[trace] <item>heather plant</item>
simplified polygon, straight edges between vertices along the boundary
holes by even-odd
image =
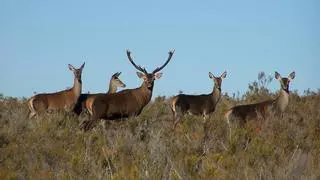
[[[252,126],[246,126],[242,128],[236,127],[230,132],[227,124],[223,116],[231,103],[240,103],[235,99],[224,95],[217,106],[216,110],[205,123],[202,117],[185,115],[183,121],[173,131],[172,126],[174,121],[169,105],[170,97],[157,97],[147,105],[139,116],[120,121],[108,121],[105,126],[98,125],[89,131],[84,132],[79,129],[81,118],[71,113],[67,113],[63,111],[44,114],[31,120],[27,118],[28,110],[25,100],[3,96],[3,101],[0,101],[0,179],[320,179],[320,93],[308,90],[301,95],[294,91],[290,94],[289,105],[282,118],[270,115],[266,118],[260,131],[256,131]],[[248,102],[274,96],[268,89],[268,81],[263,80],[264,84],[258,85],[248,89],[242,100]]]

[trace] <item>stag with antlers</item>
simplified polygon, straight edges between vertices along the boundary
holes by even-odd
[[[97,96],[93,103],[92,110],[92,114],[89,120],[84,121],[80,126],[80,128],[86,130],[90,129],[95,121],[99,119],[113,120],[118,119],[131,117],[138,116],[146,105],[150,102],[152,95],[154,85],[154,81],[160,79],[162,75],[161,71],[169,62],[174,54],[174,50],[169,52],[168,58],[164,64],[156,69],[149,74],[146,69],[140,66],[135,64],[131,56],[131,52],[127,49],[127,56],[130,63],[138,70],[137,75],[139,78],[143,79],[143,83],[140,87],[133,89],[127,89],[113,94],[101,95]]]

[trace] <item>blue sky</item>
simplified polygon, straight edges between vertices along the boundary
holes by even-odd
[[[121,79],[126,83],[128,88],[139,87],[142,81],[136,76],[134,68],[129,64],[125,54],[127,48],[131,50],[135,61],[151,71],[165,61],[169,49],[175,48],[176,52],[172,60],[164,70],[162,78],[155,83],[154,96],[163,95],[169,96],[177,94],[179,90],[192,94],[210,93],[213,83],[208,77],[209,71],[218,76],[225,70],[229,73],[223,83],[223,92],[233,93],[246,91],[249,83],[257,79],[258,72],[263,71],[268,75],[273,75],[276,70],[283,76],[287,76],[291,71],[296,70],[296,77],[291,86],[291,90],[296,89],[300,92],[309,88],[313,90],[320,88],[317,71],[320,66],[320,1],[314,0],[270,0],[266,1],[244,0],[240,1],[220,0],[209,0],[197,1],[193,0],[173,1],[166,0],[158,1],[149,0],[139,1],[66,1],[59,0],[53,1],[34,1],[0,0],[0,92],[8,96],[27,97],[31,96],[34,92],[54,92],[72,86],[73,80],[72,74],[67,67],[68,62],[78,68],[84,60],[86,64],[83,73],[83,92],[105,92],[110,77],[114,72],[122,71]],[[279,90],[279,83],[274,79],[269,87],[273,91]]]

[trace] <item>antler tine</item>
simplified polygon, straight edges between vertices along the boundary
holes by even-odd
[[[171,59],[175,51],[175,49],[172,50],[168,52],[169,55],[167,60],[161,67],[157,67],[153,72],[154,73],[161,71],[169,62]]]
[[[142,72],[147,73],[146,69],[141,67],[141,66],[136,65],[132,59],[131,57],[131,53],[128,49],[127,51],[127,56],[132,65],[138,70]]]

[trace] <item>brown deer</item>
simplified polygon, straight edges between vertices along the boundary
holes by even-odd
[[[222,80],[226,77],[227,73],[225,72],[220,76],[219,77],[215,77],[210,71],[209,73],[209,78],[211,78],[214,82],[214,86],[212,91],[210,94],[194,95],[180,94],[176,96],[173,97],[170,103],[170,106],[173,113],[174,118],[174,122],[173,129],[175,128],[177,124],[181,121],[181,115],[189,114],[194,115],[202,115],[205,121],[208,117],[208,116],[214,112],[217,104],[219,102],[221,95],[221,90]]]
[[[278,72],[275,72],[275,79],[279,80],[281,87],[280,92],[277,98],[257,103],[252,104],[238,105],[233,107],[229,110],[226,112],[225,117],[229,125],[230,125],[231,121],[238,120],[240,125],[244,125],[247,121],[266,119],[267,114],[272,112],[276,114],[281,114],[282,117],[282,115],[288,105],[289,101],[289,84],[295,77],[295,72],[293,72],[286,78],[282,78]]]
[[[123,90],[117,93],[112,94],[100,95],[97,96],[93,103],[92,110],[92,115],[89,120],[83,122],[80,126],[80,128],[86,130],[90,129],[95,120],[100,119],[112,120],[131,117],[138,116],[151,99],[154,85],[154,81],[160,79],[162,73],[159,72],[168,64],[172,57],[175,51],[169,51],[169,55],[167,60],[162,66],[157,68],[152,72],[148,73],[146,69],[139,66],[135,64],[131,57],[131,52],[127,49],[127,56],[131,64],[138,70],[137,75],[139,78],[143,79],[143,83],[140,87],[133,89],[129,89]]]
[[[38,94],[32,97],[28,100],[28,106],[30,111],[29,116],[29,118],[33,118],[36,115],[44,112],[48,110],[54,110],[63,109],[67,111],[72,111],[81,93],[82,89],[82,83],[81,76],[85,63],[83,63],[81,67],[78,69],[74,68],[71,64],[68,65],[69,69],[73,72],[74,76],[74,84],[72,88],[58,92],[54,93],[48,93]]]
[[[100,94],[81,94],[76,105],[74,109],[74,112],[78,115],[80,115],[83,110],[87,110],[92,116],[92,104],[96,96],[103,93],[98,93]],[[121,81],[119,77],[121,73],[122,72],[118,72],[113,74],[109,82],[109,87],[107,92],[106,92],[107,94],[116,93],[116,92],[119,87],[124,88],[127,86]]]

